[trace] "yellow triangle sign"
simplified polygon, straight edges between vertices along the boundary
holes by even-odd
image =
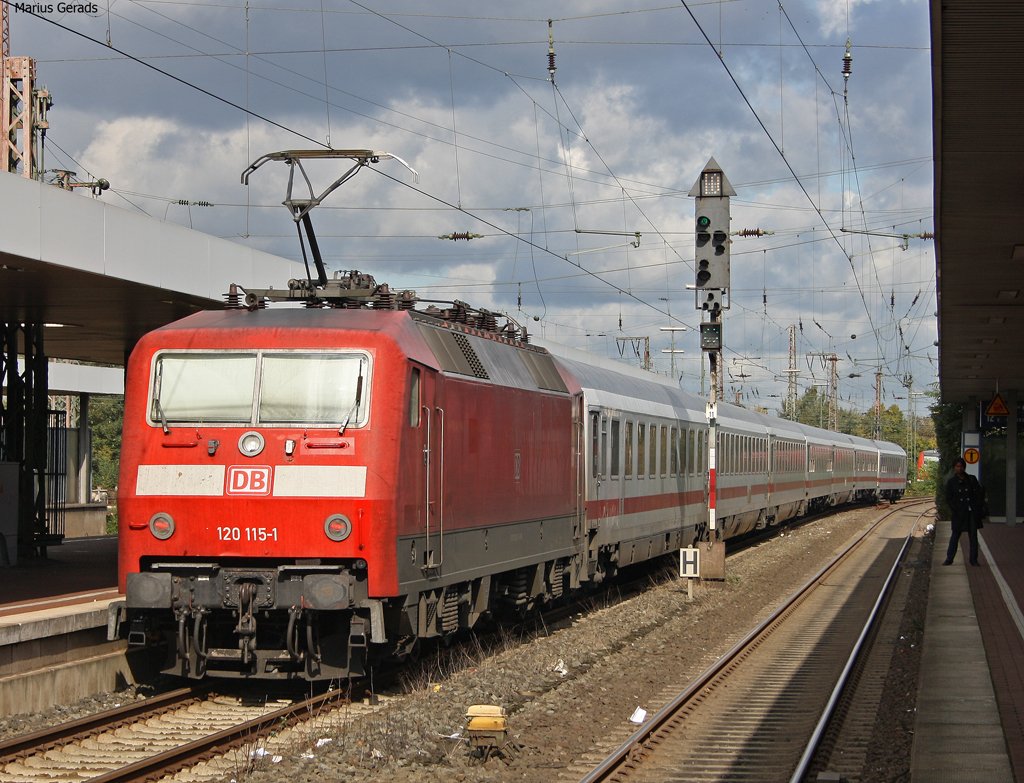
[[[1008,409],[1006,404],[1002,397],[999,393],[996,393],[986,409],[985,414],[991,417],[1008,415]]]

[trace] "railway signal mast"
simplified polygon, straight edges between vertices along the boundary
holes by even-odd
[[[708,539],[712,544],[716,536],[717,402],[723,394],[722,359],[723,342],[722,311],[728,309],[730,281],[730,208],[729,197],[737,194],[716,160],[712,157],[705,166],[688,195],[695,197],[695,276],[696,308],[708,317],[700,325],[700,339],[702,351],[708,355],[711,381],[707,415],[709,425],[708,458]],[[722,569],[724,575],[724,551],[719,551],[722,558]]]

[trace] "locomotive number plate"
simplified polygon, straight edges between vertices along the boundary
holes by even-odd
[[[278,530],[275,526],[270,528],[243,526],[218,526],[217,531],[218,539],[222,541],[240,541],[255,542],[278,541]]]

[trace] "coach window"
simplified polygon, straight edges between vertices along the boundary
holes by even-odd
[[[646,454],[646,423],[638,423],[637,454],[638,463],[637,468],[637,476],[639,480],[645,478],[646,466],[645,460]]]
[[[409,423],[411,427],[418,427],[420,422],[420,414],[421,410],[420,401],[420,387],[421,373],[420,369],[414,367],[411,372],[409,406]]]
[[[660,432],[661,436],[660,447],[661,456],[660,467],[660,473],[662,477],[666,477],[668,472],[668,428],[666,425],[662,425]]]
[[[625,421],[625,446],[624,469],[624,474],[626,478],[632,478],[633,472],[633,421]]]
[[[610,477],[618,477],[620,473],[620,421],[616,418],[611,418],[611,452]]]
[[[679,473],[679,468],[680,464],[679,455],[680,441],[678,428],[674,426],[671,429],[671,475],[676,477]]]
[[[649,448],[648,471],[651,478],[655,478],[657,467],[657,448],[658,426],[651,423],[649,435]]]

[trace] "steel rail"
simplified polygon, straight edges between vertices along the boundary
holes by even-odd
[[[636,731],[597,766],[581,779],[579,783],[599,783],[630,759],[643,752],[644,747],[681,708],[706,686],[753,642],[772,627],[784,615],[792,611],[815,587],[824,577],[843,561],[884,522],[910,504],[904,503],[898,506],[893,505],[874,523],[790,596],[763,621],[691,682],[683,691],[651,717],[647,724]],[[930,498],[921,501],[931,503]]]
[[[264,735],[269,734],[272,729],[280,729],[300,722],[303,715],[315,715],[317,709],[347,702],[349,698],[346,691],[336,690],[284,707],[259,717],[180,746],[133,763],[122,768],[90,779],[90,783],[135,783],[139,781],[155,781]]]
[[[141,717],[175,708],[192,700],[201,700],[212,686],[203,685],[181,688],[55,726],[0,741],[0,766],[29,754],[67,744],[95,734],[99,731],[113,729],[136,721]]]
[[[912,527],[896,557],[871,611],[840,675],[820,718],[790,779],[790,783],[801,783],[813,761],[836,708],[848,685],[850,676],[861,657],[867,638],[876,626],[882,614],[882,608],[889,597],[895,584],[898,571],[903,563],[905,555],[914,538],[914,530]],[[914,528],[924,515],[929,512],[927,508],[919,514]]]

